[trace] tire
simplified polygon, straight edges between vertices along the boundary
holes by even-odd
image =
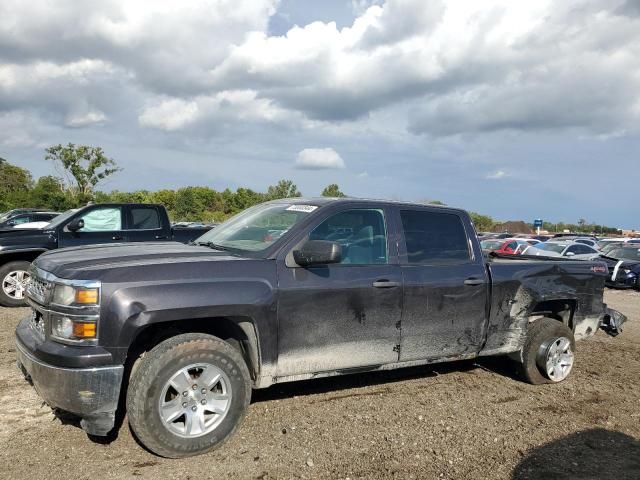
[[[551,383],[557,383],[566,379],[570,373],[574,365],[575,342],[572,330],[560,321],[550,318],[542,318],[531,325],[521,353],[521,373],[525,381],[535,385]]]
[[[240,352],[224,341],[211,335],[190,333],[178,335],[159,344],[141,358],[131,375],[127,393],[126,406],[130,425],[138,440],[150,451],[160,456],[170,458],[181,458],[205,453],[218,447],[235,432],[244,418],[251,396],[251,380],[247,366]]]
[[[26,286],[25,281],[29,279],[28,271],[31,264],[27,261],[13,261],[5,264],[0,267],[0,305],[7,307],[19,307],[27,305],[25,292]]]

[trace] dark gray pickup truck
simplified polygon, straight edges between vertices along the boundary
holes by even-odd
[[[603,288],[608,269],[603,263],[565,260],[484,258],[469,216],[463,210],[405,203],[350,199],[287,199],[254,206],[199,238],[194,245],[151,243],[70,248],[43,254],[34,261],[27,296],[33,312],[18,325],[16,333],[18,364],[47,404],[81,416],[81,426],[92,435],[105,435],[113,429],[116,410],[125,406],[129,422],[138,439],[154,453],[170,458],[204,453],[220,444],[236,430],[250,401],[252,388],[265,388],[275,383],[494,355],[510,355],[527,381],[536,384],[563,381],[574,366],[575,339],[586,338],[602,328],[615,336],[626,318],[603,303]]]

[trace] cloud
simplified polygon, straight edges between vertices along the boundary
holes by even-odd
[[[335,150],[331,148],[307,148],[300,151],[297,156],[295,164],[295,167],[299,169],[312,170],[339,169],[346,168],[343,160]]]
[[[149,5],[119,0],[107,0],[86,5],[69,0],[59,2],[7,0],[0,7],[0,110],[34,108],[73,128],[72,118],[80,108],[102,112],[110,120],[124,113],[142,126],[167,131],[185,130],[219,122],[289,122],[296,117],[304,129],[310,121],[326,125],[365,122],[378,111],[403,107],[403,125],[413,134],[442,137],[500,131],[578,130],[589,135],[609,135],[613,132],[637,132],[640,118],[640,20],[635,3],[618,0],[580,0],[527,2],[517,5],[507,0],[464,3],[436,0],[426,3],[422,0],[351,1],[356,20],[348,27],[338,28],[336,23],[316,21],[289,29],[284,35],[269,35],[268,24],[273,15],[287,15],[274,0],[193,0],[187,8],[173,0],[158,0]]]
[[[504,170],[497,170],[494,172],[489,174],[485,177],[486,179],[497,180],[503,179],[512,175],[506,171]]]

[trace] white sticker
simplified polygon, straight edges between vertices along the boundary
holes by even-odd
[[[292,205],[285,209],[288,211],[294,211],[310,213],[311,212],[312,212],[319,207],[316,206],[308,205]]]

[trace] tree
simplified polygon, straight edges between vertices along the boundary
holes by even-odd
[[[431,205],[436,205],[445,206],[447,205],[443,202],[439,200],[431,200],[427,202],[427,203]]]
[[[287,198],[298,197],[302,196],[298,190],[296,185],[290,180],[286,180],[282,179],[274,186],[269,186],[267,192],[266,197],[270,200],[283,198]]]
[[[0,158],[0,211],[22,206],[26,203],[30,189],[33,187],[33,180],[29,171],[10,163],[4,159]]]
[[[321,194],[324,197],[345,197],[346,195],[341,191],[340,190],[338,185],[336,184],[331,184],[324,188],[324,189]]]
[[[101,148],[69,143],[68,146],[58,145],[47,148],[45,159],[53,162],[58,169],[66,176],[69,189],[79,202],[83,202],[91,198],[94,190],[98,183],[121,170],[113,159],[107,157]]]
[[[72,199],[70,199],[68,193],[65,191],[63,182],[59,178],[52,176],[43,176],[38,179],[35,185],[29,194],[29,206],[37,208],[49,208],[58,211],[64,211],[72,207]]]
[[[588,223],[586,219],[582,218],[581,217],[578,221],[578,229],[580,232],[584,232],[585,231],[585,227],[587,224]]]
[[[474,212],[468,212],[474,224],[477,231],[490,231],[494,228],[495,222],[490,216],[484,215]]]

